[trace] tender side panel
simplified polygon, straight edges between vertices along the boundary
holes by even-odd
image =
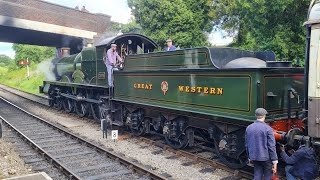
[[[189,72],[163,73],[119,73],[115,74],[115,100],[124,101],[153,106],[185,111],[200,113],[210,115],[229,117],[235,119],[252,119],[253,115],[252,105],[253,99],[252,91],[253,83],[252,76],[249,74],[240,73],[236,74],[210,73],[201,73],[197,72],[193,74]]]
[[[197,48],[195,49],[187,49],[168,52],[151,53],[147,54],[127,56],[129,57],[126,60],[126,65],[124,71],[138,70],[149,69],[147,70],[154,69],[166,69],[189,68],[204,68],[213,67],[210,57],[210,54],[208,48]]]
[[[269,113],[274,114],[282,115],[287,115],[288,105],[289,100],[288,95],[290,89],[295,91],[299,97],[295,97],[291,92],[290,99],[293,116],[295,111],[299,110],[298,100],[301,101],[303,100],[303,74],[297,74],[265,74],[263,77],[263,107],[266,108]]]

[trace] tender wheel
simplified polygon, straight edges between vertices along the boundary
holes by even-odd
[[[225,155],[220,151],[219,144],[217,143],[215,143],[215,152],[219,158],[222,162],[224,164],[233,169],[240,169],[246,166],[247,164],[247,158],[248,160],[245,150],[240,154],[239,158],[236,159]]]
[[[154,130],[155,131],[159,133],[162,132],[163,126],[163,121],[162,123],[161,119],[157,119],[155,118],[150,122],[152,122],[152,126]]]
[[[131,117],[129,114],[130,120],[129,125],[130,123],[130,129],[134,135],[139,136],[141,136],[145,134],[145,126],[144,115],[144,111],[140,109],[131,114]]]
[[[180,149],[185,147],[188,146],[189,140],[189,138],[186,132],[190,128],[186,128],[188,127],[188,123],[186,119],[183,117],[178,117],[174,120],[165,122],[163,128],[163,133],[167,144],[173,148],[176,149]]]
[[[182,134],[177,138],[170,138],[166,133],[165,138],[165,140],[168,145],[175,149],[180,149],[185,148],[188,144],[189,141],[186,135],[187,134]]]
[[[63,105],[65,112],[70,113],[74,111],[74,104],[73,100],[68,98],[67,100],[66,98]]]
[[[139,136],[143,136],[145,134],[144,121],[142,121],[142,123],[136,128],[131,128],[131,131],[134,135]]]

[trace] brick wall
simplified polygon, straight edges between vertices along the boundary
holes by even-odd
[[[0,0],[0,15],[13,17],[17,18],[43,22],[58,25],[74,28],[91,31],[99,33],[102,33],[111,29],[112,24],[110,16],[102,14],[95,14],[83,12],[70,8],[46,2],[39,0]]]

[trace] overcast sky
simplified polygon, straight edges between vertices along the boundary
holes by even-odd
[[[127,23],[132,16],[131,11],[127,4],[127,0],[44,0],[46,1],[57,4],[73,8],[77,6],[81,9],[82,6],[85,6],[87,10],[93,13],[102,13],[107,14],[112,16],[111,20],[114,21],[122,23]],[[221,45],[222,44],[227,44],[231,42],[232,40],[231,38],[223,39],[222,37],[222,33],[220,32],[216,32],[209,35],[209,41],[213,44]],[[13,58],[14,56],[14,52],[11,47],[12,47],[12,43],[1,43],[0,41],[0,54],[5,54]]]

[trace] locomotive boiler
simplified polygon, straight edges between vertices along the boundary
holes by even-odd
[[[276,140],[286,144],[290,147],[295,148],[303,142],[314,145],[317,150],[320,143],[320,116],[319,111],[320,85],[320,78],[319,74],[320,64],[318,57],[320,34],[320,2],[310,4],[312,8],[307,24],[308,30],[306,57],[306,68],[291,67],[290,62],[277,62],[273,52],[253,52],[231,48],[210,48],[206,47],[183,49],[170,52],[154,52],[157,47],[156,43],[143,35],[135,34],[125,34],[105,39],[98,43],[95,47],[85,48],[78,54],[58,58],[53,62],[51,70],[56,74],[56,81],[45,81],[39,91],[48,95],[50,105],[58,109],[76,113],[81,117],[88,116],[100,121],[105,119],[111,124],[128,128],[136,135],[152,134],[163,136],[167,144],[176,149],[192,146],[211,148],[218,154],[222,161],[231,167],[240,168],[247,164],[247,156],[245,150],[245,128],[255,120],[254,110],[259,107],[263,107],[269,112],[266,122],[273,128]],[[110,91],[107,81],[106,69],[103,60],[111,43],[117,44],[117,50],[125,60],[124,68],[114,72],[114,90]]]

